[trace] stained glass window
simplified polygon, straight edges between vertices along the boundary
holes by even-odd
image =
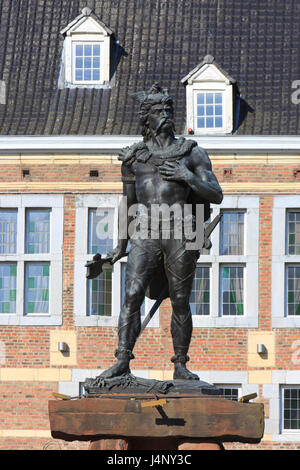
[[[103,271],[97,278],[87,281],[88,286],[87,291],[87,316],[95,315],[106,316],[111,316],[112,298],[112,268],[106,268],[104,267]]]
[[[190,306],[192,315],[209,315],[210,311],[210,268],[207,266],[197,266],[196,269],[194,278],[193,285],[190,297]]]
[[[220,244],[220,255],[243,255],[244,251],[244,212],[232,211],[224,211],[221,219]]]
[[[50,263],[44,262],[41,263],[35,262],[25,264],[25,314],[45,313],[49,313],[49,289],[50,267]]]
[[[17,277],[17,267],[16,263],[0,263],[0,313],[16,313],[16,299]]]
[[[220,274],[221,278],[220,286],[221,290],[221,312],[223,316],[229,315],[233,316],[240,315],[244,315],[244,268],[241,266],[221,266]]]
[[[88,253],[93,254],[100,253],[101,255],[106,254],[113,249],[113,227],[114,209],[89,209],[89,220],[88,243]]]
[[[0,209],[0,254],[11,254],[16,253],[17,249],[17,209]]]
[[[286,250],[286,254],[291,255],[300,255],[300,211],[293,211],[289,210],[287,213],[287,235],[286,239],[287,243]]]
[[[26,209],[26,253],[32,254],[43,253],[49,253],[50,249],[50,209]]]

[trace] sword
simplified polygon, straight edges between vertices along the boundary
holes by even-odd
[[[158,309],[165,297],[167,293],[169,288],[168,283],[166,283],[163,288],[154,304],[145,318],[144,318],[139,335],[137,336],[139,337],[146,327]],[[211,240],[210,242],[209,237],[219,222],[220,222],[222,215],[221,211],[213,220],[204,230],[204,239],[203,248],[210,249],[212,245]]]

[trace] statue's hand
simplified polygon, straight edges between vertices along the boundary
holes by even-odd
[[[123,257],[128,255],[126,254],[128,254],[122,247],[118,246],[117,247],[107,254],[106,259],[108,259],[111,264],[113,264]]]
[[[163,165],[159,167],[160,174],[162,175],[164,180],[177,181],[182,181],[188,183],[193,175],[193,174],[186,166],[183,162],[179,161],[174,162],[170,162],[166,161]]]

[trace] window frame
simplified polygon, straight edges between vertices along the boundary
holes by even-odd
[[[17,248],[16,253],[10,254],[0,255],[0,262],[10,262],[17,263],[16,313],[10,313],[0,314],[0,325],[62,325],[62,258],[63,236],[63,196],[59,195],[0,195],[0,207],[4,209],[17,209]],[[25,264],[32,262],[48,262],[50,265],[49,288],[49,312],[45,313],[30,313],[25,315]],[[26,247],[25,243],[26,235],[26,209],[50,209],[50,242],[49,253],[26,253]]]
[[[229,327],[258,328],[258,260],[259,238],[259,196],[248,196],[225,196],[221,205],[212,205],[211,221],[223,210],[227,210],[237,211],[244,210],[245,214],[244,219],[244,255],[219,255],[220,237],[220,222],[216,227],[211,236],[212,247],[209,254],[201,254],[196,265],[210,266],[210,315],[192,315],[194,327],[211,327],[218,328]],[[220,316],[220,268],[222,265],[231,266],[244,265],[244,314],[232,316],[228,315]]]
[[[227,383],[214,383],[214,384],[217,388],[230,389],[236,389],[238,390],[238,394],[237,401],[241,398],[243,394],[242,391],[242,384],[232,383],[233,384]],[[222,398],[226,399],[223,395]],[[229,400],[234,401],[236,400],[231,400],[231,399]]]
[[[102,60],[103,50],[103,41],[97,40],[99,41],[95,41],[85,40],[86,41],[74,39],[72,42],[72,83],[76,85],[98,85],[103,84],[102,76],[103,72]],[[99,45],[100,49],[100,66],[99,70],[100,76],[99,80],[76,80],[76,55],[75,50],[77,45]]]
[[[295,434],[300,436],[300,426],[299,429],[285,429],[284,426],[284,390],[289,389],[299,389],[300,391],[300,384],[298,385],[294,384],[288,385],[289,384],[285,384],[280,386],[280,433],[283,435],[288,435]]]
[[[85,17],[78,23],[69,28],[67,31],[63,30],[65,37],[62,54],[62,61],[58,84],[59,88],[71,87],[94,88],[98,88],[107,87],[110,81],[110,52],[110,36],[109,32],[91,17]],[[100,52],[101,56],[100,69],[100,81],[83,81],[78,82],[74,80],[75,67],[73,67],[74,63],[73,45],[77,43],[95,43],[100,44]]]
[[[188,77],[186,85],[186,131],[190,128],[193,130],[195,135],[222,135],[231,134],[233,131],[233,85],[229,78],[222,73],[215,64],[211,63],[205,65]],[[222,128],[203,129],[196,126],[196,94],[200,92],[221,92],[223,95],[223,124]]]
[[[93,254],[88,254],[88,214],[90,208],[114,209],[114,241],[113,246],[115,247],[117,243],[118,233],[118,207],[122,196],[118,194],[102,194],[98,195],[77,195],[76,200],[75,242],[74,281],[74,314],[75,326],[96,326],[117,327],[121,306],[121,264],[127,262],[127,257],[122,258],[113,265],[112,280],[112,297],[111,316],[87,315],[87,289],[86,270],[85,263],[93,258]],[[146,297],[145,302],[145,315],[141,315],[141,322],[143,320],[156,301]],[[159,327],[159,308],[147,326],[148,328]],[[81,287],[85,285],[85,290]]]
[[[287,229],[287,211],[291,209],[300,209],[300,195],[274,196],[272,219],[272,328],[300,328],[300,316],[293,315],[289,316],[286,315],[286,265],[300,265],[300,255],[288,255],[286,249],[287,245],[286,241]]]
[[[193,104],[194,110],[193,108],[194,122],[193,129],[196,134],[207,134],[214,133],[212,134],[220,133],[222,134],[226,132],[226,108],[227,110],[226,104],[225,91],[222,89],[195,89],[193,95]],[[198,118],[197,109],[197,95],[200,93],[204,93],[205,95],[208,93],[221,93],[222,97],[222,127],[214,127],[210,128],[204,127],[205,128],[198,127],[197,118]]]

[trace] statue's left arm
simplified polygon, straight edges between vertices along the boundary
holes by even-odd
[[[223,197],[222,190],[212,170],[211,162],[205,150],[196,146],[192,151],[190,156],[191,162],[191,166],[189,169],[184,162],[184,160],[180,160],[175,163],[171,162],[165,162],[163,166],[160,167],[160,171],[166,180],[182,181],[189,185],[193,192],[201,198],[215,204],[221,204]]]

